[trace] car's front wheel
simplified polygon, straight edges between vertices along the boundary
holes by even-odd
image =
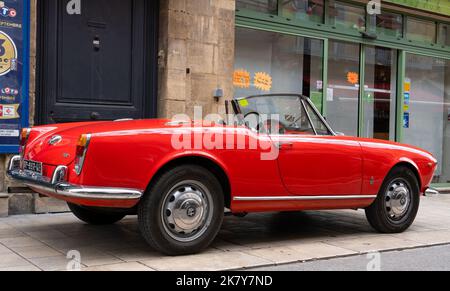
[[[414,221],[417,214],[420,202],[420,194],[419,183],[414,173],[408,167],[395,167],[389,174],[383,183],[377,198],[373,204],[366,209],[366,217],[373,228],[382,233],[399,233],[404,231],[409,228]]]
[[[157,250],[168,255],[179,255],[196,253],[208,247],[217,235],[222,223],[224,212],[224,199],[223,192],[220,182],[211,172],[204,168],[196,165],[181,165],[159,176],[139,204],[138,215],[140,231],[147,242]]]
[[[104,225],[113,224],[123,219],[126,215],[125,213],[117,212],[110,210],[103,209],[76,205],[71,203],[67,203],[69,208],[76,217],[82,221],[94,225]]]

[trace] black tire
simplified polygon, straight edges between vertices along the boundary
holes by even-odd
[[[397,166],[388,175],[382,185],[379,193],[374,203],[365,210],[367,219],[372,227],[380,233],[400,233],[405,231],[411,226],[415,219],[419,208],[420,200],[420,194],[419,183],[415,174],[409,168],[402,166]],[[403,195],[403,189],[407,188],[410,194],[409,203],[403,199],[409,196],[407,194]],[[400,186],[399,195],[395,192]],[[389,203],[396,203],[394,207]],[[391,197],[397,197],[393,200]]]
[[[110,210],[104,209],[94,208],[76,205],[71,203],[67,203],[69,208],[76,217],[82,221],[94,225],[104,225],[113,224],[123,219],[127,215],[119,212],[114,212]]]
[[[164,173],[156,179],[140,202],[138,209],[139,228],[143,237],[153,248],[167,255],[181,255],[197,253],[208,247],[214,239],[219,231],[222,224],[224,213],[224,196],[222,187],[216,176],[203,167],[195,165],[181,165]],[[180,217],[186,221],[192,219],[197,222],[185,225],[194,225],[191,229],[183,228],[183,224],[176,222]],[[187,195],[192,195],[204,203],[198,204]],[[185,205],[184,207],[173,209],[177,205]],[[209,205],[200,209],[199,205]],[[169,223],[172,218],[173,224]],[[185,234],[184,229],[188,229]],[[201,223],[197,221],[205,221]]]

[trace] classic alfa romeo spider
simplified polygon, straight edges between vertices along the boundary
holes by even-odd
[[[149,244],[165,254],[174,255],[196,253],[208,247],[220,230],[225,210],[237,215],[258,212],[274,212],[335,209],[364,209],[369,223],[376,230],[383,233],[396,233],[405,231],[413,222],[418,211],[420,196],[428,190],[437,164],[436,159],[429,153],[420,149],[392,142],[343,136],[335,133],[308,98],[300,95],[279,94],[247,97],[231,101],[234,122],[214,122],[183,120],[127,120],[49,125],[25,129],[21,132],[21,155],[12,157],[7,174],[39,193],[66,201],[76,217],[89,224],[109,224],[117,222],[127,215],[137,214],[141,233]]]

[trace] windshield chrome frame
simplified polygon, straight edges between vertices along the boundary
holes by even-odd
[[[242,114],[240,106],[238,102],[241,100],[244,100],[252,98],[267,97],[280,97],[284,96],[291,97],[299,97],[300,103],[307,115],[309,121],[316,136],[319,136],[315,127],[312,121],[309,113],[304,102],[306,102],[313,110],[315,114],[319,117],[320,121],[324,124],[331,134],[331,136],[338,136],[312,102],[309,97],[299,94],[286,93],[288,94],[279,93],[281,94],[270,94],[254,95],[246,97],[235,98],[232,102],[232,106],[233,110],[236,115],[240,115]]]

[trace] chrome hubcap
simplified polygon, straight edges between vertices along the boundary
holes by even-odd
[[[185,181],[178,184],[169,191],[165,199],[161,213],[164,227],[168,235],[177,241],[186,242],[193,241],[202,235],[207,229],[212,219],[212,202],[211,195],[207,188],[202,184],[196,181]]]
[[[388,188],[386,195],[386,209],[388,214],[391,219],[395,220],[399,220],[403,218],[407,214],[409,207],[411,203],[411,191],[406,181],[400,180],[394,180]]]

